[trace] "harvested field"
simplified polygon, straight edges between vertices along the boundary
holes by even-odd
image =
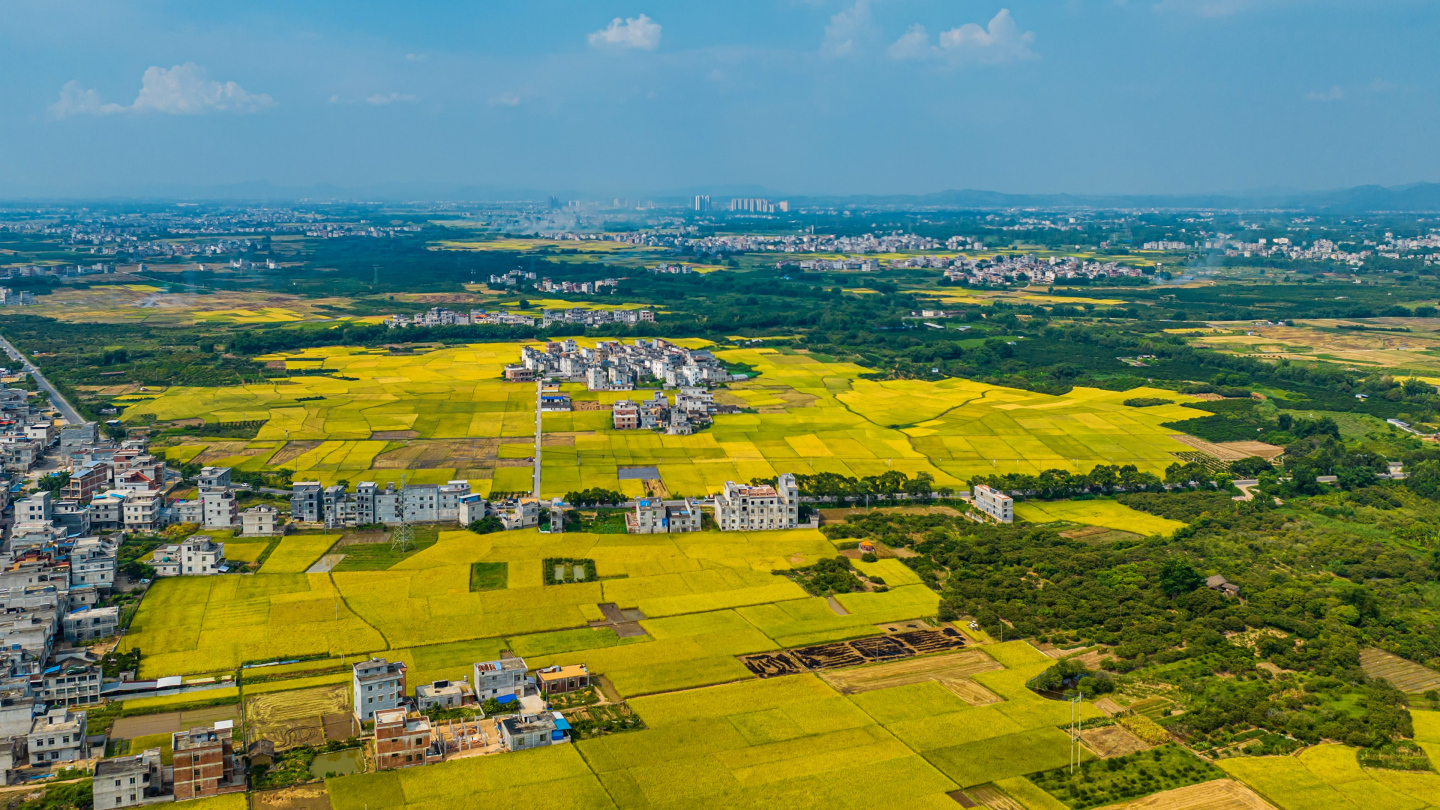
[[[913,620],[915,621],[885,623],[877,624],[876,627],[883,632],[888,633],[900,633],[912,630],[931,630],[935,629],[928,623],[922,620]]]
[[[791,651],[793,656],[807,669],[816,670],[858,665],[866,662],[866,658],[846,642],[838,642],[829,644],[811,646]]]
[[[963,647],[966,643],[963,635],[951,626],[941,630],[919,629],[897,634],[877,636],[810,646],[784,651],[741,656],[740,660],[757,676],[766,678],[806,671],[819,671],[853,666],[873,662],[908,658],[918,655]]]
[[[350,711],[344,711],[331,714],[323,715],[321,719],[324,734],[327,741],[342,741],[359,734],[360,730],[357,726],[354,716]]]
[[[1080,736],[1089,748],[1102,758],[1111,758],[1149,749],[1149,744],[1121,725],[1111,725],[1082,731]]]
[[[975,673],[1004,669],[1001,665],[980,651],[964,651],[939,655],[914,658],[871,666],[822,673],[820,677],[842,694],[853,694],[934,680],[949,686],[951,681],[960,681]],[[988,690],[975,684],[979,691],[989,695]],[[982,702],[995,702],[999,699],[990,694],[991,699]],[[966,695],[955,692],[963,699]]]
[[[270,692],[246,698],[247,739],[267,739],[274,743],[278,751],[302,745],[324,745],[328,736],[327,720],[350,709],[350,685],[346,683],[286,691]],[[332,721],[331,727],[339,726]]]
[[[803,673],[806,669],[787,653],[779,653],[763,653],[745,656],[741,659],[747,668],[759,678],[766,678]]]
[[[1112,543],[1122,540],[1130,541],[1143,538],[1142,536],[1134,533],[1102,526],[1086,526],[1081,528],[1069,530],[1060,533],[1060,536],[1069,539],[1078,539],[1088,543],[1098,545]]]
[[[847,643],[855,650],[870,661],[881,661],[907,657],[913,654],[910,648],[892,636],[878,636],[854,640]]]
[[[313,783],[253,792],[250,796],[250,810],[330,810],[331,805],[324,781]]]
[[[1221,461],[1234,461],[1251,456],[1258,456],[1270,460],[1283,454],[1284,448],[1256,441],[1212,443],[1199,438],[1183,434],[1176,434],[1169,437],[1174,440]]]
[[[217,720],[239,719],[239,704],[233,704],[182,712],[172,712],[119,718],[114,722],[110,734],[112,738],[132,739],[150,735],[172,733],[197,726],[213,724]]]
[[[952,628],[945,628],[941,630],[914,630],[895,634],[893,638],[914,649],[917,653],[924,654],[958,649],[966,645],[962,634]]]
[[[1100,810],[1277,810],[1274,806],[1244,785],[1231,779],[1219,779],[1166,791],[1126,803],[1110,805]]]
[[[987,785],[969,789],[967,792],[971,798],[982,806],[991,810],[1027,810],[1024,806],[1005,794],[995,787]]]
[[[1004,698],[1001,697],[975,681],[965,678],[956,679],[952,678],[941,678],[936,681],[948,690],[972,706],[983,706],[1003,702]]]
[[[1360,658],[1362,668],[1368,677],[1384,679],[1397,689],[1410,694],[1419,694],[1432,689],[1440,690],[1440,673],[1372,646],[1361,651]]]
[[[482,467],[493,466],[500,444],[499,439],[450,439],[435,441],[411,441],[401,448],[378,454],[372,464],[372,469],[437,469]],[[415,434],[413,430],[399,432]]]

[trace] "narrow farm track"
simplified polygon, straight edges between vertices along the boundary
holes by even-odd
[[[393,647],[391,642],[382,630],[371,623],[350,606],[343,593],[335,581],[333,572],[327,572],[328,577],[340,602],[344,605],[349,612],[367,626],[373,630],[384,640],[385,644],[384,650],[391,650]]]

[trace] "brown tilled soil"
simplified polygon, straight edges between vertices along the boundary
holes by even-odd
[[[251,794],[249,807],[253,810],[331,810],[331,805],[324,782],[315,782],[302,785],[255,792]]]
[[[174,732],[201,725],[209,725],[219,720],[239,719],[239,706],[237,704],[193,710],[184,712],[175,712],[119,718],[113,724],[110,736],[114,738],[132,739],[142,736]]]
[[[1146,750],[1151,747],[1136,735],[1120,725],[1112,725],[1082,731],[1080,736],[1087,746],[1102,758],[1110,758]]]
[[[319,447],[324,442],[316,441],[291,441],[275,453],[267,464],[276,465],[293,460],[306,453]]]
[[[1277,810],[1274,806],[1247,787],[1231,779],[1220,779],[1162,792],[1126,803],[1110,805],[1100,810]]]
[[[993,786],[987,785],[970,789],[966,791],[973,799],[989,810],[1027,810],[1024,806]]]
[[[820,673],[820,677],[843,694],[854,694],[885,688],[929,681],[961,681],[970,675],[1004,668],[980,651],[962,651],[951,653],[920,657],[854,669]],[[947,687],[969,702],[967,695],[961,693],[947,683]],[[979,687],[982,692],[989,692]]]
[[[1002,698],[978,683],[967,678],[957,679],[942,678],[937,681],[948,690],[972,706],[982,706],[1002,702]]]
[[[412,430],[390,430],[386,431],[372,431],[371,440],[381,440],[386,441],[418,438],[420,434],[416,431]]]

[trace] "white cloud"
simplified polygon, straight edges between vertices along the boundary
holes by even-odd
[[[407,61],[416,62],[421,62],[425,61],[429,58],[424,54],[408,53],[405,57]]]
[[[929,37],[928,33],[923,25],[917,24],[912,27],[889,47],[888,53],[892,58],[904,60],[929,58],[936,55],[934,47],[929,44]]]
[[[513,107],[517,106],[522,102],[519,96],[509,93],[503,93],[489,99],[490,106],[504,106]]]
[[[82,89],[76,80],[63,85],[59,98],[48,110],[57,117],[84,114],[104,115],[127,112],[140,113],[149,112],[182,115],[222,112],[252,113],[273,106],[274,102],[268,94],[251,94],[235,82],[219,82],[208,79],[203,68],[191,62],[167,68],[152,65],[142,75],[142,86],[134,102],[128,105],[101,102],[98,91]]]
[[[915,25],[891,45],[888,51],[891,58],[905,60],[942,59],[954,63],[965,62],[993,64],[1030,59],[1037,57],[1031,46],[1034,41],[1034,33],[1030,31],[1021,32],[1008,9],[1001,9],[989,22],[986,28],[972,22],[939,33],[936,44],[931,46],[928,34],[923,26]]]
[[[1325,91],[1312,91],[1305,96],[1308,101],[1321,102],[1334,102],[1343,100],[1345,97],[1345,92],[1339,85],[1335,85]]]
[[[623,20],[617,16],[607,27],[588,34],[588,41],[593,47],[620,50],[629,49],[654,50],[658,47],[661,37],[661,26],[643,13],[637,17]]]
[[[856,53],[863,45],[864,40],[870,37],[874,28],[868,0],[856,0],[855,4],[833,15],[825,30],[821,50],[824,55],[832,57],[848,56]]]
[[[92,89],[88,90],[82,88],[77,80],[70,80],[61,89],[59,99],[48,108],[51,114],[56,117],[66,117],[71,115],[88,114],[100,114],[107,111],[101,101],[98,92]],[[118,105],[107,105],[114,108]]]
[[[394,92],[387,94],[376,94],[369,96],[365,99],[367,104],[376,105],[387,105],[397,103],[404,103],[413,102],[417,100],[416,96],[412,94],[402,94]]]

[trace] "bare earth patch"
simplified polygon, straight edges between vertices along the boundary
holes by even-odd
[[[1126,803],[1110,805],[1100,810],[1276,810],[1275,806],[1265,800],[1249,788],[1233,780],[1219,779],[1211,781],[1170,790]]]
[[[1112,725],[1081,731],[1081,738],[1089,748],[1102,758],[1109,758],[1147,750],[1151,746],[1121,725]]]
[[[999,701],[998,697],[966,678],[977,673],[1004,668],[988,656],[978,651],[962,651],[938,655],[926,656],[859,668],[821,673],[820,677],[841,693],[853,694],[891,687],[931,681],[940,682],[967,702],[978,701],[975,705]]]

